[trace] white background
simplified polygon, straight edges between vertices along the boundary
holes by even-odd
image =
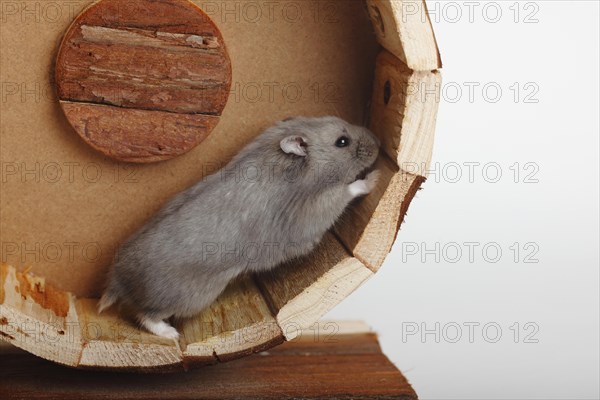
[[[599,81],[599,4],[595,1],[544,1],[526,2],[500,1],[484,10],[485,2],[474,2],[471,22],[468,2],[428,1],[438,42],[442,54],[444,88],[438,116],[432,173],[411,205],[396,244],[379,273],[325,317],[329,319],[362,319],[379,334],[384,352],[404,372],[422,399],[599,399],[599,389]],[[479,162],[470,178],[466,162]],[[465,242],[475,242],[473,260]],[[498,7],[503,13],[499,21],[493,24]],[[498,247],[503,252],[497,263],[495,251]],[[502,95],[496,101],[496,87],[502,88]],[[474,85],[473,97],[469,98],[469,85]],[[495,184],[497,169],[503,174]],[[521,10],[516,22],[515,8]],[[474,333],[469,338],[469,323]],[[423,328],[432,331],[423,336]],[[462,15],[457,22],[457,8]]]

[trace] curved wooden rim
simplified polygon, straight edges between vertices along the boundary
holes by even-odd
[[[156,337],[118,317],[115,311],[100,315],[96,314],[96,299],[75,298],[71,293],[57,291],[38,278],[5,265],[0,265],[0,338],[43,358],[72,367],[136,371],[172,371],[235,359],[293,339],[346,297],[379,269],[393,244],[410,202],[424,180],[430,162],[441,78],[438,70],[441,62],[424,1],[366,0],[379,42],[385,47],[377,59],[369,127],[381,138],[385,155],[377,162],[383,178],[375,191],[350,210],[312,255],[301,261],[301,269],[292,264],[259,277],[247,277],[231,285],[214,304],[196,318],[179,323],[177,328],[183,333],[179,342]]]

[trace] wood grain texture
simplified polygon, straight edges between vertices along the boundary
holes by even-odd
[[[165,111],[179,113],[219,115],[227,100],[230,72],[224,60],[218,37],[160,32],[124,27],[119,29],[96,26],[80,25],[81,37],[73,36],[67,42],[69,47],[61,54],[61,64],[57,71],[58,92],[61,100],[66,100],[114,105],[128,108]]]
[[[351,257],[333,234],[328,234],[313,254],[294,263],[274,270],[255,279],[261,291],[249,277],[233,282],[212,305],[195,318],[181,321],[177,326],[182,335],[178,342],[154,336],[142,330],[128,319],[126,310],[111,309],[98,316],[95,299],[76,299],[71,295],[41,284],[33,284],[38,294],[34,296],[19,289],[18,281],[38,282],[39,278],[20,272],[6,265],[0,266],[4,278],[2,296],[4,301],[0,306],[0,338],[37,355],[65,365],[84,368],[143,371],[170,371],[235,359],[273,346],[294,338],[342,300],[373,274],[370,270],[355,258]],[[57,320],[64,309],[64,299],[69,299],[67,315],[70,323],[61,322],[56,329],[69,333],[65,342],[48,341],[31,345],[25,338],[15,334],[26,324],[48,325]]]
[[[277,322],[281,328],[287,340],[291,340],[316,321],[351,293],[366,280],[374,274],[358,260],[350,256],[334,235],[329,232],[315,251],[309,256],[288,265],[283,266],[258,276],[256,280],[276,315]]]
[[[284,337],[260,291],[250,277],[245,277],[232,282],[215,302],[197,316],[179,322],[176,327],[184,335],[180,343],[183,349],[185,362],[188,366],[192,364],[215,363],[219,361],[227,361],[269,348],[284,341]]]
[[[219,121],[219,117],[227,101],[231,82],[231,65],[221,34],[212,21],[197,7],[187,0],[135,0],[124,2],[116,0],[104,0],[89,7],[78,16],[64,36],[56,61],[56,81],[58,96],[67,117],[78,134],[93,147],[106,155],[123,161],[145,163],[165,160],[187,152],[205,139]],[[112,122],[116,116],[119,122]]]
[[[250,277],[234,281],[213,304],[196,317],[177,321],[176,325],[182,335],[179,341],[162,338],[149,333],[139,327],[126,309],[112,308],[99,315],[97,311],[97,299],[77,298],[69,293],[59,291],[45,284],[44,280],[27,273],[19,272],[3,263],[0,267],[1,286],[0,297],[0,338],[43,358],[72,367],[147,372],[167,372],[232,360],[269,348],[283,342],[284,337],[264,298]]]
[[[305,399],[417,399],[416,394],[406,379],[382,353],[374,333],[356,333],[322,337],[307,335],[271,350],[235,362],[216,365],[185,373],[158,375],[138,375],[69,370],[13,348],[0,347],[0,398],[5,399],[30,398],[61,399],[103,399],[108,398],[131,399],[241,399],[280,399],[284,398]]]
[[[10,268],[5,265],[0,265],[0,293],[0,338],[14,344],[27,351],[54,362],[71,366],[77,365],[83,343],[79,326],[79,321],[75,306],[75,298],[69,294],[57,291],[46,285],[44,279],[26,274],[17,273],[14,268]]]
[[[204,140],[218,123],[220,117],[198,114],[177,114],[161,111],[130,109],[104,105],[62,101],[61,106],[70,123],[89,145],[108,156],[124,161],[133,162],[152,162],[166,160],[182,154],[190,150]]]
[[[392,54],[384,50],[380,54],[377,59],[376,70],[371,107],[370,128],[381,140],[384,151],[393,159],[400,168],[415,175],[426,176],[431,159],[433,146],[437,112],[440,98],[441,82],[441,75],[439,71],[414,71],[409,68]]]
[[[376,167],[381,173],[381,178],[375,190],[346,211],[335,227],[335,233],[356,258],[374,272],[380,268],[394,243],[409,206],[424,178],[401,170],[387,157],[380,157],[377,162]]]
[[[421,71],[428,71],[437,69],[442,67],[442,63],[426,5],[425,0],[367,0],[367,5],[371,19],[373,23],[378,40],[383,46],[406,64],[411,69]]]
[[[83,339],[83,345],[77,367],[137,371],[160,371],[183,370],[183,357],[181,349],[175,341],[159,337],[139,328],[133,319],[122,318],[115,308],[98,315],[97,310],[97,299],[78,299],[76,305],[80,323],[80,328]]]

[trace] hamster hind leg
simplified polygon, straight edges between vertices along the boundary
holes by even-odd
[[[179,335],[178,331],[174,327],[170,325],[162,319],[153,318],[145,314],[141,314],[137,316],[140,324],[150,332],[158,336],[159,336],[171,339],[178,339]]]

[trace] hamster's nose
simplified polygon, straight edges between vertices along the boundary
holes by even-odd
[[[381,146],[381,142],[379,138],[371,131],[370,130],[365,128],[369,135],[373,140],[378,148],[379,147]]]

